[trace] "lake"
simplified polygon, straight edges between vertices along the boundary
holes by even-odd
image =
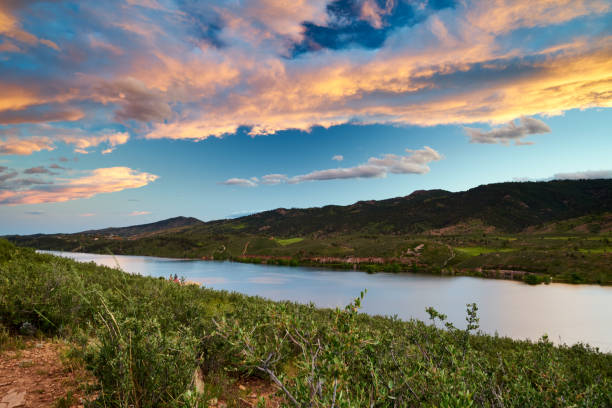
[[[138,256],[119,256],[49,251],[40,251],[71,258],[83,262],[90,262],[113,267],[119,266],[126,272],[156,277],[174,274],[215,289],[240,292],[249,295],[257,295],[274,300],[289,300],[304,303],[312,302],[321,307],[341,307],[347,304],[364,289],[368,291],[363,303],[363,312],[370,314],[395,315],[405,320],[412,318],[428,320],[425,308],[431,306],[448,317],[456,326],[464,328],[466,304],[474,302],[478,304],[481,330],[491,334],[497,333],[514,338],[536,340],[546,333],[552,342],[572,344],[583,341],[608,352],[612,351],[612,286],[558,284],[530,286],[520,282],[463,277],[437,276],[407,273],[393,274],[386,273],[370,274],[354,271],[339,271],[317,268],[270,266],[217,261],[183,260]]]

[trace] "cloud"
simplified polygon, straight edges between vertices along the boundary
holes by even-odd
[[[32,215],[43,215],[46,213],[42,211],[26,211],[25,214]]]
[[[344,158],[343,155],[334,155],[332,158],[332,160],[337,161],[343,161]]]
[[[91,217],[97,215],[94,213],[82,213],[78,215],[81,217]]]
[[[172,110],[166,101],[163,93],[153,89],[148,88],[146,84],[139,80],[130,77],[111,83],[104,83],[97,86],[97,98],[105,103],[114,103],[121,107],[116,112],[115,116],[118,121],[135,120],[145,122],[156,121],[161,121],[171,116]]]
[[[581,180],[582,179],[607,179],[612,178],[612,170],[600,170],[598,171],[588,171],[565,173],[558,173],[553,176],[554,179]]]
[[[49,174],[52,172],[51,171],[43,166],[39,166],[35,167],[29,168],[23,171],[26,174]]]
[[[5,110],[0,112],[0,125],[27,123],[37,123],[61,121],[78,121],[84,117],[84,113],[78,109],[67,109],[59,107],[50,109],[40,109],[37,107],[26,110]]]
[[[266,184],[271,185],[282,183],[287,181],[288,179],[287,175],[281,174],[269,174],[261,177],[261,180],[262,184]]]
[[[22,29],[19,19],[14,15],[12,13],[10,1],[9,4],[0,5],[0,34],[21,43],[31,46],[42,44],[59,52],[59,47],[54,42],[47,39],[41,39],[29,32]]]
[[[55,150],[57,142],[73,145],[75,153],[88,154],[90,149],[102,145],[108,146],[100,152],[103,154],[107,154],[111,152],[119,145],[126,144],[130,137],[128,132],[113,132],[103,131],[101,134],[89,133],[79,129],[57,128],[45,124],[30,127],[28,132],[38,134],[44,134],[48,136],[35,136],[24,138],[12,134],[4,139],[1,138],[2,132],[0,128],[0,154],[7,155],[30,155],[33,153],[44,150]],[[59,161],[63,161],[61,157]]]
[[[0,188],[2,188],[2,183],[6,182],[7,180],[12,179],[18,176],[18,173],[15,171],[10,171],[12,172],[5,173],[0,175]]]
[[[269,134],[288,129],[308,130],[317,125],[327,127],[345,123],[431,126],[441,124],[489,123],[495,127],[523,117],[559,115],[568,110],[612,106],[610,84],[612,37],[604,28],[611,15],[609,0],[560,0],[556,1],[500,0],[445,1],[313,0],[191,1],[111,0],[73,9],[69,2],[3,2],[0,8],[0,33],[4,50],[0,74],[0,121],[6,129],[24,130],[14,137],[24,143],[0,138],[0,154],[28,154],[54,149],[58,142],[73,144],[80,153],[109,141],[98,142],[104,133],[128,132],[138,138],[199,140],[233,133],[243,125],[250,129],[250,135]],[[505,138],[482,130],[476,139],[497,143]],[[109,154],[118,143],[100,149]],[[506,140],[525,145],[522,137]],[[66,132],[66,123],[79,131]],[[84,35],[65,36],[66,31]],[[43,128],[23,124],[48,125]]]
[[[37,137],[26,139],[22,139],[15,137],[10,137],[6,139],[0,139],[0,155],[29,155],[35,152],[46,150],[54,150],[54,147],[50,139],[45,137]]]
[[[307,181],[312,181],[342,179],[369,178],[379,178],[386,177],[387,173],[400,174],[424,174],[430,171],[428,164],[433,161],[437,161],[442,159],[442,155],[430,147],[426,146],[421,150],[414,150],[406,149],[408,156],[400,156],[392,154],[387,154],[380,158],[372,157],[364,164],[353,167],[322,170],[315,171],[304,175],[300,175],[290,178],[288,183],[299,183]]]
[[[4,166],[0,166],[0,173],[4,172],[4,171],[8,170],[8,167]]]
[[[37,181],[48,185],[28,186],[24,188],[11,184],[12,188],[0,191],[0,205],[37,204],[42,203],[59,202],[92,197],[98,194],[116,192],[128,189],[143,187],[156,180],[158,176],[150,173],[142,172],[125,167],[112,167],[108,168],[101,168],[90,171],[85,176],[74,178],[58,178],[51,181]]]
[[[67,168],[65,167],[63,167],[57,164],[54,163],[50,165],[49,168],[56,170],[67,170]]]
[[[132,216],[138,216],[151,214],[151,212],[149,211],[133,211],[127,215]]]
[[[337,168],[314,171],[310,173],[291,177],[281,174],[269,174],[261,177],[261,184],[278,184],[282,183],[295,184],[311,181],[316,181],[346,179],[371,178],[379,178],[386,177],[388,173],[397,174],[424,174],[430,172],[429,163],[443,159],[443,155],[426,145],[423,149],[417,150],[406,149],[408,155],[402,156],[391,154],[387,154],[380,157],[370,157],[366,163],[357,166],[345,168]],[[254,177],[250,179],[231,178],[221,184],[234,185],[249,187],[254,187],[258,185],[258,179]]]
[[[230,178],[221,183],[225,185],[236,186],[253,187],[257,186],[257,182],[250,179],[238,178]]]
[[[520,117],[520,124],[516,124],[513,120],[506,125],[486,131],[478,129],[466,127],[464,129],[470,138],[470,143],[478,143],[493,144],[497,143],[508,144],[513,140],[518,145],[532,144],[532,142],[525,142],[520,140],[528,135],[548,133],[552,130],[542,121],[534,118],[524,117]]]
[[[74,145],[76,153],[86,154],[90,152],[87,149],[98,146],[105,143],[108,147],[102,151],[102,154],[107,154],[111,152],[119,145],[126,144],[130,137],[127,132],[118,132],[102,134],[97,136],[91,136],[83,135],[81,131],[76,133],[58,134],[57,139],[65,143]]]

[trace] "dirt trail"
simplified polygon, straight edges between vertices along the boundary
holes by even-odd
[[[81,364],[72,362],[62,356],[70,347],[64,343],[32,340],[26,342],[24,349],[0,351],[0,408],[35,408],[64,407],[83,408],[85,399],[84,384],[93,382],[93,378],[83,369]],[[226,408],[230,406],[249,408],[257,408],[260,397],[264,399],[266,408],[279,408],[282,399],[275,395],[276,387],[269,382],[261,379],[242,379],[229,387],[226,391],[227,399],[215,398],[209,401],[209,406],[216,408]]]
[[[24,350],[13,350],[0,352],[0,408],[33,407],[54,407],[62,397],[68,403],[62,406],[83,407],[84,391],[78,386],[88,381],[83,370],[76,367],[71,367],[70,363],[64,363],[60,357],[67,346],[61,343],[34,341],[28,341]],[[67,398],[70,392],[72,397]]]

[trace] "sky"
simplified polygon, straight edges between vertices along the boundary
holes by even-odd
[[[403,196],[421,188],[460,191],[487,183],[560,179],[612,178],[612,3],[608,0],[111,0],[102,1],[0,0],[0,235],[63,232],[146,223],[181,215],[207,220],[235,217],[274,208],[310,207]]]

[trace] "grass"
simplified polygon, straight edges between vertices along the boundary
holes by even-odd
[[[281,239],[275,239],[276,242],[281,245],[284,246],[292,245],[293,244],[298,243],[304,240],[304,238],[300,237],[293,237],[295,238]]]
[[[477,256],[483,254],[496,253],[507,252],[511,252],[517,250],[514,248],[500,248],[478,247],[455,247],[455,250],[461,253],[471,256]]]
[[[602,248],[581,248],[580,247],[579,252],[587,254],[597,254],[612,253],[612,247],[604,247]]]

